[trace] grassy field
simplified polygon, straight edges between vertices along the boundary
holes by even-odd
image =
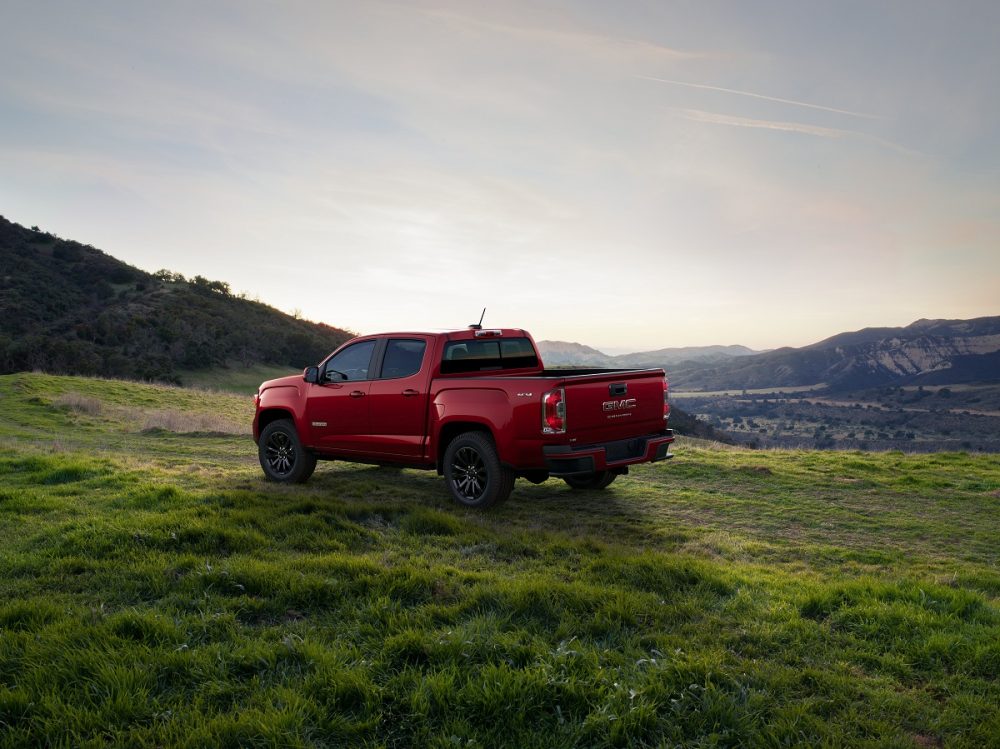
[[[557,480],[538,486],[519,481],[510,502],[486,514],[450,505],[441,480],[431,473],[325,463],[304,487],[265,484],[247,430],[252,407],[250,397],[117,382],[24,374],[0,379],[0,747],[323,746],[422,747],[783,746],[1000,747],[1000,457],[992,455],[750,451],[679,440],[673,462],[638,468],[604,492],[574,492]]]

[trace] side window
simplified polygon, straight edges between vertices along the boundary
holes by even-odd
[[[322,382],[336,382],[365,380],[369,378],[369,368],[376,341],[370,340],[354,344],[344,349],[329,359],[324,366]]]
[[[390,339],[387,344],[381,374],[382,379],[407,377],[416,374],[420,370],[426,347],[426,342],[422,340],[408,339]]]

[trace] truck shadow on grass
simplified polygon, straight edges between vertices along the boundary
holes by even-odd
[[[567,536],[599,543],[608,538],[623,546],[671,548],[690,539],[692,535],[684,525],[650,510],[650,504],[659,500],[640,495],[634,483],[624,477],[605,490],[573,490],[556,478],[535,486],[526,480],[518,480],[508,501],[487,511],[467,509],[452,502],[442,478],[431,472],[386,467],[339,464],[319,468],[307,484],[290,487],[258,482],[253,488],[275,494],[287,495],[290,506],[308,496],[309,502],[334,512],[345,512],[363,524],[384,524],[392,517],[392,524],[401,523],[417,528],[421,522],[405,520],[405,516],[429,516],[452,519],[465,527],[502,535],[508,532]]]

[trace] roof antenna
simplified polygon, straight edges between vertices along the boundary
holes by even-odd
[[[482,322],[484,318],[486,309],[484,307],[479,323],[469,325],[469,329],[474,330],[482,330]]]

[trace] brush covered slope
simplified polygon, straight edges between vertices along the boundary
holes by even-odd
[[[989,455],[748,451],[680,440],[671,466],[641,466],[602,493],[519,482],[509,502],[488,514],[453,507],[433,474],[336,463],[322,466],[307,486],[268,485],[260,477],[252,442],[245,433],[253,403],[244,397],[81,378],[20,374],[0,379],[0,746],[159,747],[243,746],[498,747],[786,746],[985,747],[1000,737],[1000,459]]]
[[[185,370],[205,370],[229,366],[238,368],[264,364],[298,369],[315,363],[351,336],[347,331],[298,319],[263,304],[231,294],[227,284],[198,276],[189,280],[165,270],[151,275],[91,247],[18,225],[0,217],[0,348],[0,372],[35,370],[179,382]]]

